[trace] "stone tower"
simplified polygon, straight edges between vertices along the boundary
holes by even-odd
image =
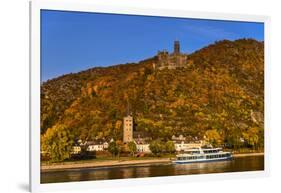
[[[180,45],[179,41],[174,41],[174,54],[180,54]]]
[[[133,117],[131,115],[127,115],[129,116],[124,117],[123,122],[123,142],[126,143],[133,141]]]

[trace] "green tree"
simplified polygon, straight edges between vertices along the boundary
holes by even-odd
[[[235,149],[239,149],[243,144],[242,140],[241,142],[242,135],[240,131],[231,130],[225,137],[226,140],[229,145]]]
[[[207,130],[205,134],[205,135],[207,142],[214,146],[216,146],[221,145],[222,141],[222,137],[221,136],[216,129],[211,129],[213,130]]]
[[[165,143],[165,147],[166,153],[167,151],[170,155],[176,151],[175,148],[174,142],[172,141],[168,141]],[[171,157],[170,158],[171,160]]]
[[[170,153],[170,154],[175,152],[175,146],[173,141],[167,141],[165,144],[165,148],[166,152]]]
[[[137,150],[136,144],[135,143],[131,141],[131,142],[128,143],[128,148],[132,156],[134,157],[134,155]]]
[[[117,152],[118,158],[120,158],[120,154],[124,149],[124,144],[121,140],[117,140],[116,143]]]
[[[259,141],[259,137],[258,135],[259,131],[258,128],[254,127],[251,128],[246,132],[243,133],[243,137],[249,145],[251,145],[255,150],[257,147],[257,145]]]
[[[162,152],[164,148],[161,141],[159,140],[153,140],[155,141],[151,141],[151,144],[150,142],[149,147],[152,153],[156,155],[160,155],[158,154]]]
[[[70,156],[74,142],[74,137],[69,130],[65,125],[59,124],[60,125],[56,125],[53,127],[48,129],[45,134],[41,137],[42,150],[48,152],[50,155],[51,161],[55,162],[62,161],[70,157]]]
[[[113,142],[110,142],[108,146],[108,150],[112,155],[112,157],[116,156],[118,152],[118,150],[117,145],[115,141],[111,141]]]

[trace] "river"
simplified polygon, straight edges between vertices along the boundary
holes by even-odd
[[[64,171],[57,171],[41,172],[41,183],[46,183],[69,182],[78,181],[101,180],[115,179],[138,178],[148,177],[165,176],[185,175],[192,174],[204,174],[211,173],[234,172],[251,171],[264,170],[264,156],[248,156],[244,157],[237,157],[230,161],[209,162],[203,163],[179,164],[168,164],[137,166],[122,166],[107,168],[101,168],[73,169],[68,169]]]

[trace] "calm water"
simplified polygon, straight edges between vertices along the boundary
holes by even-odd
[[[264,170],[264,156],[251,156],[249,157],[239,157],[234,159],[230,161],[224,161],[203,163],[181,164],[167,164],[157,165],[135,166],[128,166],[108,168],[88,169],[72,169],[64,171],[59,171],[45,172],[41,173],[41,183],[49,183],[64,182],[77,181],[100,180],[114,179],[137,178],[147,177],[164,176],[184,175],[191,174],[203,174],[210,173],[233,172],[247,171]]]

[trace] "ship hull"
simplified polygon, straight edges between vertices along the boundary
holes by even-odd
[[[179,160],[171,161],[175,164],[184,164],[195,163],[210,162],[225,161],[231,160],[233,159],[232,156],[231,157],[217,158],[210,159],[206,159],[190,160]]]

